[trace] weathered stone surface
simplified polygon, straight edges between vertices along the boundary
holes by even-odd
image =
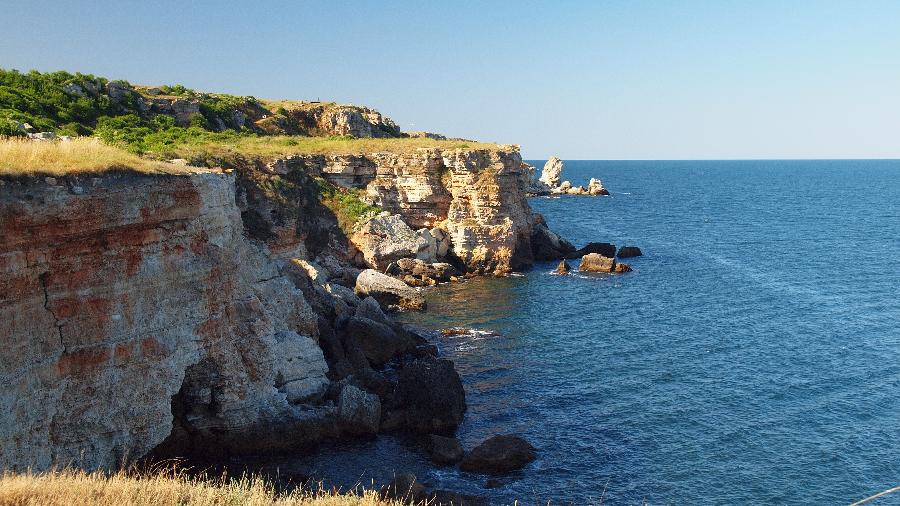
[[[602,183],[599,179],[591,178],[587,189],[587,193],[594,196],[601,195],[609,195],[609,191],[604,187]]]
[[[568,274],[571,269],[569,265],[565,260],[561,260],[559,264],[553,273],[560,275],[564,275]]]
[[[453,437],[447,437],[434,434],[430,435],[429,446],[432,461],[439,464],[453,464],[462,460],[464,453],[463,447],[457,439]]]
[[[369,319],[353,316],[347,322],[346,331],[349,337],[353,339],[358,345],[371,365],[376,366],[381,366],[396,355],[414,349],[415,344],[404,336],[399,335],[389,326]]]
[[[447,263],[427,263],[421,260],[405,258],[399,260],[387,268],[386,273],[396,277],[402,280],[410,286],[432,286],[438,283],[448,282],[455,277],[463,275],[458,269]]]
[[[385,315],[377,301],[373,297],[369,296],[360,302],[356,309],[355,316],[360,318],[364,318],[384,324],[388,324],[388,317]]]
[[[340,422],[346,431],[357,434],[374,434],[378,432],[381,415],[381,404],[378,396],[366,392],[352,385],[345,385],[341,391],[338,402],[338,415]]]
[[[629,265],[622,263],[617,262],[615,268],[614,272],[619,273],[623,273],[630,272],[633,270]]]
[[[531,244],[534,258],[539,261],[554,260],[564,258],[573,253],[575,249],[573,245],[560,237],[548,228],[541,214],[534,214],[534,224],[532,228]]]
[[[383,272],[391,263],[403,258],[423,257],[434,262],[435,258],[436,245],[409,227],[400,215],[389,215],[385,214],[374,217],[365,223],[350,239],[351,244],[361,253],[364,259],[365,265]]]
[[[635,246],[621,246],[616,256],[619,258],[629,258],[633,257],[642,256],[642,252],[640,248]]]
[[[416,289],[396,279],[371,269],[365,269],[357,278],[355,290],[360,297],[373,296],[382,308],[395,309],[424,310],[426,306],[424,298]]]
[[[603,256],[597,253],[590,253],[581,257],[581,262],[579,266],[579,271],[584,272],[595,272],[608,273],[615,272],[616,264],[615,258]]]
[[[469,452],[461,462],[460,467],[463,471],[491,474],[501,474],[520,469],[537,458],[534,447],[520,437],[508,435],[498,435],[488,439]]]
[[[4,180],[0,200],[0,318],[5,323],[0,335],[0,384],[0,468],[45,470],[55,463],[70,463],[87,468],[116,467],[126,458],[138,458],[178,432],[189,442],[217,440],[222,447],[238,450],[251,434],[254,446],[262,452],[279,441],[311,441],[328,431],[329,408],[292,406],[291,402],[315,394],[325,377],[324,357],[313,348],[319,326],[305,298],[258,247],[246,240],[234,196],[234,176],[200,171],[190,176],[105,175],[100,177]],[[173,417],[173,396],[179,407]]]
[[[561,175],[563,168],[563,161],[557,157],[553,156],[544,165],[539,181],[551,188],[555,188],[560,186],[561,179]]]
[[[397,388],[395,395],[393,409],[404,412],[405,426],[412,430],[424,433],[444,433],[454,430],[461,422],[466,408],[464,391],[461,380],[451,361],[426,357],[409,362],[399,371]]]

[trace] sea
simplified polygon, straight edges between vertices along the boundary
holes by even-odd
[[[628,274],[551,274],[557,262],[539,262],[529,271],[503,279],[483,278],[427,290],[428,312],[403,314],[404,321],[438,329],[460,329],[437,340],[442,354],[455,362],[467,392],[468,410],[457,435],[466,449],[495,434],[519,434],[538,448],[538,459],[522,470],[489,482],[487,477],[432,465],[418,440],[389,436],[320,447],[315,453],[268,463],[326,479],[326,484],[346,489],[383,484],[396,473],[411,472],[429,486],[485,496],[494,504],[778,504],[847,504],[900,484],[900,160],[737,161],[572,161],[566,161],[562,178],[584,185],[595,176],[612,192],[609,197],[568,196],[531,198],[530,205],[553,229],[579,247],[592,240],[641,247],[644,256],[623,260],[635,269]],[[874,504],[900,504],[900,492]]]

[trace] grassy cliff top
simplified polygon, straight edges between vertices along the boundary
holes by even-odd
[[[59,506],[75,504],[88,506],[119,505],[145,506],[171,504],[190,506],[235,505],[280,506],[400,506],[400,502],[382,500],[373,492],[369,491],[361,496],[326,492],[315,493],[302,490],[286,493],[278,493],[272,485],[259,478],[222,479],[204,480],[185,477],[181,474],[166,472],[156,475],[136,476],[120,473],[109,476],[102,473],[86,473],[78,471],[65,471],[40,474],[0,474],[0,504],[15,504],[41,506]]]
[[[64,142],[39,142],[14,138],[0,138],[0,176],[13,176],[35,174],[43,174],[57,176],[68,174],[102,173],[111,170],[127,170],[151,174],[186,174],[209,170],[195,167],[189,167],[146,159],[121,149],[104,144],[97,138],[78,138]]]

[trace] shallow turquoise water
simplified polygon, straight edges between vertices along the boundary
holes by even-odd
[[[620,276],[552,276],[553,263],[540,264],[521,277],[476,280],[431,290],[428,314],[406,316],[409,320],[438,327],[464,327],[494,332],[441,339],[442,352],[457,363],[467,391],[469,409],[459,435],[467,448],[495,433],[521,433],[539,449],[539,460],[495,489],[484,489],[485,477],[431,468],[415,445],[393,438],[327,449],[304,464],[304,469],[339,477],[338,482],[380,480],[393,471],[413,470],[429,484],[487,495],[495,501],[558,502],[624,504],[843,504],[900,484],[900,161],[831,161],[651,162],[567,161],[564,177],[578,184],[598,176],[612,193],[610,198],[567,197],[531,199],[533,209],[544,214],[552,227],[579,246],[591,240],[640,245],[646,256],[628,261],[636,271]],[[900,504],[898,496],[878,504]]]

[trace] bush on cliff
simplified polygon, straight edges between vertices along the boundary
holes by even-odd
[[[217,479],[191,478],[173,471],[145,475],[122,472],[110,475],[99,472],[64,471],[39,474],[0,474],[0,504],[47,506],[59,506],[75,504],[90,506],[121,505],[144,506],[170,504],[189,506],[235,505],[310,506],[364,506],[401,505],[401,502],[381,499],[374,491],[367,491],[359,495],[329,491],[312,491],[297,489],[290,492],[278,492],[272,484],[259,477],[242,477],[238,479],[221,478]]]
[[[318,177],[316,181],[322,203],[334,213],[342,230],[347,236],[351,235],[356,224],[366,218],[371,217],[381,212],[381,208],[365,203],[356,191],[340,188]]]

